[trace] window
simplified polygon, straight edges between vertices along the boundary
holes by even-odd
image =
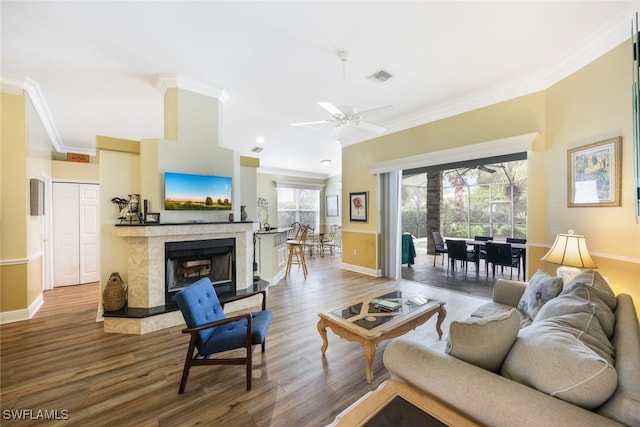
[[[287,226],[295,222],[310,226],[317,230],[319,227],[320,215],[320,190],[307,188],[294,188],[283,186],[277,187],[278,224],[281,226]]]

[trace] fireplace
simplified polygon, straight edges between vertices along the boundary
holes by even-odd
[[[211,281],[218,294],[236,291],[236,269],[235,238],[222,238],[216,239],[169,242],[165,242],[165,304],[175,303],[175,296],[177,292],[204,277],[208,277]]]

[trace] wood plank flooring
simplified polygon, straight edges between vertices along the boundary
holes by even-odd
[[[373,384],[366,383],[364,355],[359,345],[339,338],[329,331],[329,346],[325,358],[320,353],[321,339],[316,328],[318,312],[337,307],[344,301],[377,291],[399,289],[445,300],[448,314],[443,327],[446,338],[451,320],[465,318],[486,300],[469,296],[459,289],[454,292],[413,282],[376,278],[340,269],[340,257],[308,257],[309,276],[305,279],[299,267],[294,267],[291,276],[269,288],[268,306],[274,313],[274,319],[268,334],[266,353],[261,353],[258,346],[254,352],[253,389],[246,392],[243,366],[193,367],[184,395],[177,393],[188,340],[178,327],[140,336],[103,333],[102,323],[96,323],[98,284],[67,287],[45,292],[45,304],[33,319],[0,327],[1,399],[1,424],[9,426],[46,425],[83,426],[174,426],[181,425],[245,426],[322,426],[331,423],[336,415],[389,377],[381,359],[386,343],[380,344],[373,366]],[[68,419],[56,421],[10,420],[11,410],[52,411],[68,415]],[[437,342],[434,318],[410,333],[424,342]]]

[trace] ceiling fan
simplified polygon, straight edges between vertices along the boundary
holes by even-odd
[[[334,123],[335,125],[331,133],[331,135],[337,138],[346,134],[350,127],[357,127],[369,131],[380,134],[388,130],[385,127],[363,120],[363,116],[372,112],[392,108],[390,105],[371,109],[359,112],[355,107],[348,106],[346,102],[346,63],[348,56],[347,51],[339,51],[338,56],[343,65],[343,106],[336,106],[329,102],[324,101],[318,102],[318,105],[332,115],[331,119],[297,123],[294,123],[289,126],[303,126],[328,123]]]

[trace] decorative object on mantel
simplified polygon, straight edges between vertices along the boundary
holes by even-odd
[[[268,202],[269,201],[264,198],[260,197],[257,199],[258,213],[257,211],[258,217],[258,221],[259,221],[261,225],[260,229],[261,228],[265,227],[263,225],[268,223]]]
[[[160,221],[160,213],[157,213],[147,212],[144,218],[144,222],[147,224],[158,224]]]
[[[114,311],[122,309],[124,307],[126,300],[126,286],[118,272],[113,272],[110,276],[103,292],[103,305],[105,311]]]
[[[130,194],[128,199],[121,198],[117,197],[112,198],[111,201],[117,205],[119,210],[119,214],[118,218],[121,223],[142,223],[143,221],[142,213],[140,209],[140,194]]]
[[[247,220],[248,215],[246,211],[246,207],[247,206],[243,205],[241,207],[241,221],[243,221],[243,222]]]
[[[228,218],[229,222],[234,222],[234,215],[233,213],[229,213]]]

